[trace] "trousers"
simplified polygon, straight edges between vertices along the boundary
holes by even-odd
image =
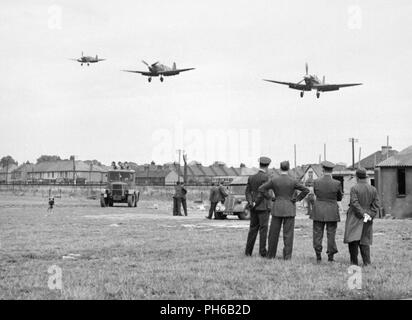
[[[267,237],[269,217],[269,212],[265,210],[265,211],[252,210],[250,218],[250,225],[246,245],[245,254],[251,256],[257,236],[259,232],[259,254],[264,257],[267,255],[266,245],[267,241]]]
[[[272,216],[272,219],[269,232],[268,257],[269,258],[275,258],[277,251],[278,242],[281,228],[283,224],[283,240],[284,244],[283,253],[283,258],[286,260],[291,259],[293,246],[294,232],[295,217],[280,217]]]

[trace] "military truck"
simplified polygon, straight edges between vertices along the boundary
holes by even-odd
[[[136,207],[139,200],[140,192],[136,190],[135,179],[135,171],[127,169],[110,169],[107,174],[107,185],[105,189],[101,190],[100,203],[102,208],[108,206],[112,207],[114,203],[127,203],[128,207]]]

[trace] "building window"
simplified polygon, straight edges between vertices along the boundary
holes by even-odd
[[[405,175],[406,177],[405,169],[403,168],[401,168],[397,170],[397,179],[398,195],[401,196],[405,196],[406,194],[406,182]]]
[[[371,178],[370,180],[370,184],[373,186],[375,186],[375,179]]]

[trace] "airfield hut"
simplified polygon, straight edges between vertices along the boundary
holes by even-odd
[[[383,213],[392,215],[399,218],[412,217],[412,146],[411,146],[381,162],[377,165],[376,174],[376,184],[383,209]]]

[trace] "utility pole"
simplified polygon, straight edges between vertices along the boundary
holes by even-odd
[[[352,144],[352,169],[355,169],[355,165],[354,167],[355,161],[355,151],[354,147],[355,141],[357,144],[358,140],[359,139],[351,138],[350,137],[349,142],[353,143]]]
[[[324,143],[324,161],[326,161],[326,143]]]
[[[389,157],[389,134],[387,137],[387,150],[386,159],[390,158]]]
[[[177,151],[179,155],[178,166],[179,164],[178,173],[178,181],[180,181],[181,173],[181,154],[185,152],[183,151],[185,150],[179,149]]]
[[[8,182],[8,174],[9,162],[9,158],[7,158],[6,167],[6,186]]]
[[[187,155],[185,152],[183,155],[184,166],[183,181],[186,185],[187,181]]]
[[[361,166],[361,147],[359,147],[359,155],[358,168],[362,167]]]
[[[73,184],[76,185],[76,172],[75,159],[75,155],[73,155],[71,156],[73,163]]]
[[[296,169],[297,165],[296,156],[296,144],[294,144],[294,168],[295,168],[294,173],[295,179],[296,177]]]

